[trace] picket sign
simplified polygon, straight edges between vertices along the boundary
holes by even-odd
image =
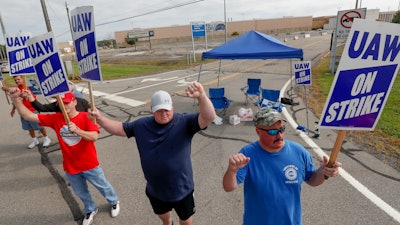
[[[68,78],[66,73],[64,67],[55,39],[53,32],[48,32],[48,33],[30,38],[26,42],[27,47],[35,70],[38,78],[41,90],[42,90],[43,96],[48,97],[56,96],[59,105],[62,112],[67,123],[70,121],[66,112],[65,113],[65,108],[60,95],[61,94],[69,92]]]
[[[94,98],[92,92],[92,86],[91,81],[102,81],[102,77],[100,68],[100,64],[99,55],[97,49],[97,44],[95,36],[95,32],[94,13],[93,6],[82,6],[71,10],[70,18],[71,29],[71,33],[73,38],[73,42],[76,50],[76,55],[78,63],[78,67],[80,74],[81,78],[88,81],[88,87],[91,101],[91,109],[94,110]],[[94,120],[95,124],[96,122],[95,118]]]
[[[398,31],[400,26],[399,24],[387,23],[361,19],[354,19],[343,53],[322,114],[318,124],[320,128],[338,129],[338,135],[327,166],[331,167],[336,160],[345,136],[346,130],[363,130],[370,131],[374,130],[381,115],[398,72],[400,59],[399,54],[399,50],[400,40]]]

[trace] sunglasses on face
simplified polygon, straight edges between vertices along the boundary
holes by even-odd
[[[274,136],[278,134],[279,133],[284,133],[285,131],[285,126],[283,126],[279,129],[265,129],[258,127],[256,128],[259,129],[268,133],[269,135]]]

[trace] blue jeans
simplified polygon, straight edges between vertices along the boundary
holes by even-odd
[[[97,208],[97,207],[92,198],[86,181],[88,181],[95,187],[96,187],[105,198],[109,204],[113,205],[116,204],[119,198],[111,184],[105,179],[104,173],[101,167],[97,166],[96,168],[89,170],[76,174],[70,174],[66,172],[66,176],[71,186],[75,193],[82,201],[84,205],[84,209],[86,213],[94,212]]]

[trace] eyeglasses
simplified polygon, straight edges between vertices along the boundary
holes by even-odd
[[[285,131],[285,126],[283,126],[279,129],[265,129],[258,127],[256,127],[256,128],[266,132],[270,135],[273,136],[278,134],[279,133],[284,133]]]

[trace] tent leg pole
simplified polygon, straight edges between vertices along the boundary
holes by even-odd
[[[221,70],[221,66],[222,60],[219,61],[219,65],[218,78],[217,87],[219,87],[220,76]]]
[[[202,59],[200,66],[198,77],[197,81],[200,82],[200,75],[202,71],[203,60]]]

